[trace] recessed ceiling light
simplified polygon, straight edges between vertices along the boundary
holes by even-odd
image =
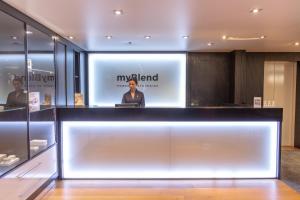
[[[112,36],[108,35],[109,36],[105,36],[107,40],[108,38],[108,40],[112,39]]]
[[[254,14],[256,14],[262,11],[262,9],[258,8],[253,8],[255,9],[251,9],[250,12]]]
[[[209,46],[211,46],[215,43],[210,42],[206,44]]]
[[[226,40],[227,38],[226,34],[225,36],[224,34],[222,37],[223,40]]]
[[[11,39],[15,40],[19,39],[15,36],[11,36]]]
[[[182,36],[183,39],[188,39],[190,37],[186,35],[187,36]]]
[[[143,38],[147,39],[151,39],[151,36],[146,36]]]
[[[226,40],[224,39],[228,40],[239,41],[256,40],[266,39],[265,38],[267,37],[264,35],[262,35],[258,37],[245,37],[229,36],[225,36],[227,37],[223,36],[222,39]]]
[[[72,40],[75,38],[72,36],[68,36],[69,39]]]
[[[295,46],[299,46],[300,44],[299,42],[295,42],[294,44]]]
[[[26,31],[26,34],[32,34],[34,32],[28,31]]]
[[[123,15],[123,10],[114,10],[114,14],[117,16]]]

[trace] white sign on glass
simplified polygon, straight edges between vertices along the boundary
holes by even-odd
[[[30,92],[29,95],[29,108],[30,112],[36,111],[40,110],[40,93],[38,92]]]

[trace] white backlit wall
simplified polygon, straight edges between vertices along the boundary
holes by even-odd
[[[121,102],[123,94],[129,90],[127,79],[133,74],[136,74],[140,76],[140,80],[138,81],[139,89],[144,93],[145,97],[146,107],[185,107],[186,91],[186,54],[107,54],[91,53],[89,56],[89,105],[91,106],[95,105],[99,106],[110,107]]]
[[[63,122],[62,127],[63,169],[63,178],[69,178],[191,178],[276,178],[278,174],[278,122],[272,122],[80,122]]]

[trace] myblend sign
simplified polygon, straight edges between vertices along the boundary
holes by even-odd
[[[143,75],[139,74],[123,75],[117,75],[117,81],[125,81],[127,82],[132,78],[136,79],[138,81],[158,81],[159,76],[158,73],[152,76],[153,75]]]
[[[128,81],[132,78],[136,79],[138,83],[137,89],[144,93],[145,99],[146,107],[185,107],[186,69],[186,54],[105,54],[91,53],[89,56],[89,105],[93,105],[109,107],[121,102],[123,94],[129,90]]]

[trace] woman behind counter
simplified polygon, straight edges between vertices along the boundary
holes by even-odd
[[[137,83],[138,85],[137,79],[133,78],[132,78],[127,82],[129,82],[129,86],[130,90],[124,94],[122,99],[122,103],[138,103],[139,107],[145,107],[145,101],[143,92],[140,91],[136,89]]]

